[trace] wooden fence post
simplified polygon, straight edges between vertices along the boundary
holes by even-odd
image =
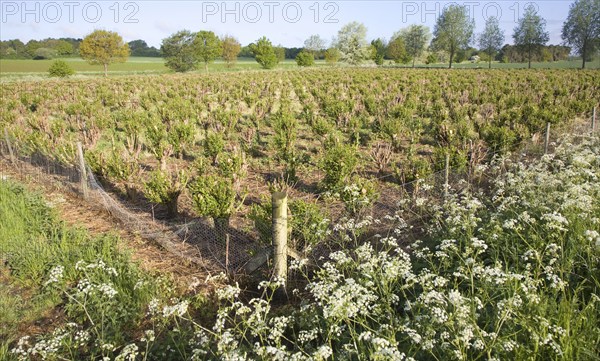
[[[77,142],[77,150],[79,163],[80,173],[80,180],[81,188],[84,199],[87,199],[88,195],[87,172],[86,170],[84,156],[82,144],[81,142]]]
[[[550,128],[551,126],[549,122],[548,121],[546,128],[545,140],[544,149],[544,154],[547,154],[548,152],[549,143],[550,139]]]
[[[10,158],[12,164],[15,164],[16,162],[15,156],[13,150],[8,133],[7,129],[5,127],[4,132],[5,140],[7,144],[8,149]]]
[[[288,254],[287,235],[287,194],[283,192],[275,192],[272,196],[272,225],[274,253],[274,275],[280,280],[287,281],[287,258]]]

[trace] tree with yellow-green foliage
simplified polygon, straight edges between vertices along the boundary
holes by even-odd
[[[121,62],[125,62],[129,56],[130,52],[128,44],[124,42],[122,38],[118,33],[104,30],[96,30],[85,37],[81,43],[79,48],[80,56],[91,64],[94,65],[104,65],[104,73],[106,77],[109,64]]]
[[[241,45],[237,39],[231,36],[225,36],[222,40],[222,56],[228,67],[232,67],[234,65],[241,50]]]
[[[222,45],[221,41],[215,33],[211,31],[199,31],[196,35],[194,40],[194,44],[197,57],[204,63],[205,67],[205,72],[209,73],[208,72],[208,64],[213,62],[218,56],[222,55]]]

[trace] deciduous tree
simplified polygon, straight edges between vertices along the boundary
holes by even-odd
[[[393,59],[396,63],[407,62],[408,56],[403,38],[398,36],[390,41],[387,48],[387,54],[389,58]]]
[[[205,72],[208,72],[208,64],[213,62],[216,58],[222,54],[222,46],[221,41],[215,33],[211,31],[200,31],[195,35],[194,44],[194,49],[195,53],[199,60],[203,62],[205,66]]]
[[[195,35],[191,32],[187,30],[182,30],[162,40],[161,51],[165,60],[165,65],[169,68],[177,72],[184,72],[192,70],[196,68],[198,61],[195,53],[194,44]]]
[[[528,67],[531,68],[531,61],[533,52],[538,50],[549,41],[549,34],[545,29],[546,25],[546,21],[536,13],[534,6],[530,6],[525,9],[524,16],[519,21],[517,26],[514,30],[513,37],[515,44],[527,55],[528,63]]]
[[[130,53],[128,45],[124,42],[122,38],[118,33],[104,30],[96,30],[84,38],[79,48],[80,56],[91,64],[96,65],[103,65],[105,77],[107,74],[108,66],[113,63],[121,62],[125,62],[129,56]]]
[[[300,66],[304,67],[313,66],[314,64],[314,57],[313,53],[306,50],[303,50],[297,55],[295,60],[299,67]]]
[[[222,56],[228,67],[232,67],[234,65],[241,50],[241,45],[237,39],[232,36],[225,36],[222,40]]]
[[[268,69],[274,68],[278,62],[278,59],[272,44],[266,37],[261,37],[256,43],[250,44],[250,48],[255,57],[255,59],[263,68]]]
[[[384,41],[381,38],[377,38],[379,39],[372,40],[371,44],[373,55],[372,53],[372,58],[376,64],[380,66],[383,65],[385,53],[386,53],[386,45]]]
[[[342,27],[339,31],[336,43],[336,48],[340,51],[342,60],[353,65],[357,65],[370,58],[370,50],[366,38],[367,28],[363,24],[356,22],[351,22]]]
[[[423,53],[431,39],[431,36],[429,28],[423,25],[412,25],[393,35],[392,40],[399,37],[403,40],[407,56],[411,59],[413,68],[415,67],[415,62]]]
[[[308,51],[313,52],[311,53],[315,54],[325,48],[325,40],[324,40],[318,35],[312,35],[307,39],[305,40],[304,44],[304,48]]]
[[[491,70],[491,61],[494,56],[502,46],[504,42],[505,38],[504,32],[500,29],[499,24],[498,18],[494,17],[490,17],[486,22],[485,30],[479,36],[479,45],[484,52],[489,56],[489,67]]]
[[[571,4],[567,19],[563,25],[562,32],[562,37],[565,43],[573,47],[578,54],[582,56],[582,68],[585,68],[586,62],[590,56],[600,45],[600,0],[577,0]]]
[[[434,38],[432,44],[434,49],[447,51],[450,57],[449,62],[449,68],[452,68],[452,62],[457,51],[462,48],[466,48],[472,40],[474,27],[474,21],[470,18],[466,7],[455,5],[450,5],[445,9],[437,20],[434,30]]]

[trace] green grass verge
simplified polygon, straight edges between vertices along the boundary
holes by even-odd
[[[9,346],[26,333],[31,334],[32,325],[42,325],[33,328],[48,333],[71,322],[89,327],[89,337],[108,343],[122,344],[135,333],[145,315],[145,307],[152,297],[157,297],[160,278],[155,279],[141,271],[130,259],[130,255],[117,246],[118,238],[112,235],[92,236],[85,231],[66,226],[46,203],[41,195],[29,191],[14,182],[5,179],[0,181],[0,296],[0,360],[8,360],[15,356],[9,353]],[[96,357],[99,350],[91,350],[79,356]],[[82,291],[82,285],[89,285],[86,291]]]

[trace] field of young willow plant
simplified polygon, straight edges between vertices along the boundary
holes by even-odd
[[[294,214],[321,220],[333,217],[320,211],[332,209],[328,204],[338,204],[337,211],[355,216],[396,185],[427,179],[434,172],[444,168],[447,154],[454,172],[472,172],[493,154],[514,149],[521,141],[540,137],[547,123],[560,126],[580,116],[589,114],[598,101],[600,74],[596,71],[475,71],[356,69],[318,70],[148,77],[6,84],[0,106],[3,110],[2,124],[21,153],[42,153],[65,163],[76,163],[76,142],[82,140],[88,162],[104,182],[135,203],[158,205],[157,214],[170,219],[183,210],[186,214],[213,218],[216,224],[225,224],[235,215],[249,216],[259,222],[266,210],[256,205],[269,195],[269,188],[291,185]],[[298,236],[305,243],[313,242],[306,235],[316,233],[311,230]]]
[[[594,137],[572,145],[566,142],[558,146],[555,153],[526,165],[499,158],[490,163],[488,171],[496,179],[486,192],[453,194],[443,203],[422,204],[434,214],[426,223],[428,234],[406,246],[396,240],[408,231],[401,212],[386,217],[397,225],[389,235],[376,236],[365,242],[354,242],[372,221],[347,222],[338,226],[346,236],[337,240],[346,248],[332,254],[322,266],[310,272],[302,262],[293,262],[297,273],[306,277],[305,285],[289,291],[292,303],[285,306],[271,301],[278,282],[261,282],[259,295],[251,299],[236,283],[223,287],[212,298],[173,290],[168,279],[141,273],[128,257],[116,250],[114,237],[92,238],[61,225],[40,196],[34,196],[8,180],[0,180],[0,246],[8,251],[4,257],[17,285],[37,288],[35,299],[39,304],[62,309],[61,324],[38,334],[26,335],[0,349],[0,355],[9,360],[456,360],[597,360],[600,343],[600,191],[600,140]],[[19,328],[12,324],[1,335],[11,340]]]
[[[244,226],[239,219],[256,225],[257,240],[268,242],[270,230],[258,226],[269,222],[269,203],[264,201],[272,189],[285,188],[291,195],[292,244],[299,252],[327,242],[335,251],[315,265],[304,260],[291,262],[296,282],[291,282],[286,305],[275,294],[279,281],[260,283],[259,292],[231,283],[209,296],[194,292],[195,284],[186,291],[174,289],[168,276],[143,272],[118,246],[115,237],[94,237],[65,226],[40,198],[7,178],[0,180],[0,247],[4,263],[0,277],[14,280],[7,297],[21,289],[34,296],[26,306],[59,315],[41,332],[24,332],[16,320],[28,321],[21,308],[0,318],[1,358],[28,360],[507,360],[598,360],[600,307],[600,141],[590,136],[561,140],[551,154],[521,164],[504,156],[524,142],[539,139],[548,122],[555,130],[589,114],[599,101],[600,71],[470,71],[362,69],[329,69],[204,75],[180,75],[15,83],[3,85],[1,126],[19,154],[41,154],[66,164],[76,164],[76,142],[83,142],[86,160],[105,185],[134,204],[155,204],[158,218],[210,217],[216,225]],[[452,170],[481,180],[441,200],[424,197],[433,173],[443,169],[448,155]],[[416,231],[397,199],[415,199],[410,211],[424,214]],[[386,203],[385,213],[372,211],[374,202]],[[390,231],[373,235],[383,222]]]

